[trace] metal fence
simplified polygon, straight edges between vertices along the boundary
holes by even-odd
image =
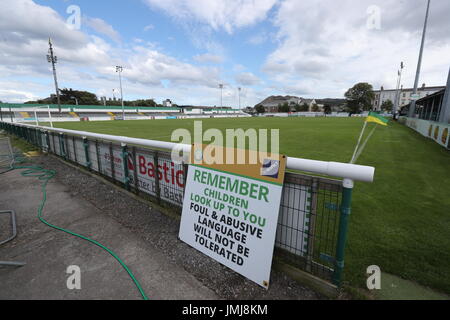
[[[342,181],[288,172],[285,177],[276,237],[277,254],[281,255],[291,263],[323,279],[333,281],[335,255],[339,222],[339,211],[342,194]]]
[[[350,211],[351,192],[353,185],[345,187],[341,180],[337,180],[291,172],[287,172],[285,176],[275,243],[276,255],[307,272],[338,285],[341,283],[348,218]],[[24,139],[46,152],[55,154],[66,160],[77,164],[104,177],[145,198],[146,197],[164,206],[170,206],[180,214],[183,200],[184,187],[188,166],[171,162],[171,153],[165,150],[121,143],[119,138],[115,141],[111,138],[107,140],[60,132],[56,129],[46,130],[44,128],[0,122],[0,127],[11,133]]]
[[[0,172],[4,172],[5,168],[7,171],[11,166],[13,163],[14,157],[13,150],[11,145],[10,140],[8,137],[4,138],[0,137]]]

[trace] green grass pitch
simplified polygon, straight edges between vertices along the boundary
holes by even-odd
[[[392,122],[388,127],[378,127],[357,163],[376,167],[375,183],[355,183],[353,203],[345,265],[345,280],[356,286],[365,287],[366,269],[368,265],[379,265],[381,270],[444,292],[450,292],[450,153],[434,142],[423,137],[407,127]],[[212,128],[224,129],[231,128],[280,129],[280,152],[289,156],[328,161],[349,162],[363,123],[362,118],[222,118],[222,119],[203,119],[203,129]],[[170,141],[171,132],[177,128],[193,129],[193,120],[143,120],[141,121],[112,121],[55,123],[57,127],[101,133],[159,140]]]

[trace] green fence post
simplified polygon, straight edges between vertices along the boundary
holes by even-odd
[[[351,208],[352,192],[354,184],[353,180],[349,179],[344,179],[343,182],[342,201],[340,207],[340,216],[338,236],[337,243],[335,264],[335,268],[333,276],[333,281],[335,285],[340,286],[342,281],[342,275],[344,267],[344,262],[346,242],[347,238],[349,217],[351,213]]]
[[[88,137],[83,137],[83,143],[85,154],[86,161],[86,165],[89,170],[91,169],[91,164],[89,154],[89,142],[87,138]]]
[[[122,157],[124,173],[124,183],[128,191],[130,190],[130,186],[129,181],[130,181],[129,177],[128,162],[128,155],[127,146],[125,143],[121,143],[122,151]]]
[[[139,195],[139,186],[138,173],[136,157],[136,148],[134,145],[132,148],[132,159],[133,169],[134,185],[135,193]]]
[[[184,199],[186,187],[187,179],[188,170],[189,166],[188,164],[184,162],[184,159],[182,163],[183,171],[183,185],[184,183],[183,190],[183,199]]]
[[[59,133],[59,139],[60,151],[62,158],[63,156],[65,160],[66,159],[66,155],[64,143],[64,133]]]
[[[115,183],[115,174],[114,157],[113,148],[113,144],[111,141],[109,144],[109,151],[110,161],[111,177],[114,183]]]
[[[155,188],[157,200],[158,205],[159,204],[161,204],[161,194],[160,185],[160,181],[158,177],[159,167],[158,168],[159,162],[159,158],[158,151],[155,151],[154,156],[154,160],[155,176]]]
[[[95,140],[95,150],[96,154],[97,168],[98,173],[102,173],[102,167],[100,158],[99,147],[98,140]]]
[[[31,129],[31,143],[36,146],[37,142],[36,141],[36,129],[32,128],[34,129]]]
[[[41,129],[37,129],[37,142],[39,149],[43,150],[41,149],[43,149],[42,136],[42,131]]]
[[[46,152],[49,153],[50,153],[51,149],[50,144],[50,140],[49,133],[50,132],[46,131],[43,133],[45,134],[46,146]]]

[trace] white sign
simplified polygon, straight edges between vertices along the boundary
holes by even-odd
[[[186,187],[179,235],[180,239],[198,250],[253,281],[263,287],[268,288],[282,191],[285,165],[285,161],[269,160],[270,165],[243,165],[247,167],[257,166],[258,172],[248,169],[248,176],[204,166],[190,164],[189,168]],[[274,181],[270,181],[272,176]]]

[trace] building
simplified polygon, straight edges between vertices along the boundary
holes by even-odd
[[[325,106],[327,105],[331,107],[331,111],[334,112],[342,112],[345,110],[346,106],[346,99],[332,98],[327,98],[325,99],[316,99],[316,103],[319,107],[321,106]]]
[[[313,106],[316,105],[320,108],[319,109],[318,111],[323,111],[323,105],[317,103],[315,99],[304,99],[302,98],[299,104],[300,105],[307,104],[309,108],[308,110],[309,112],[313,111]]]
[[[293,96],[270,96],[259,103],[256,105],[261,105],[265,108],[265,112],[268,113],[273,113],[278,112],[278,107],[286,103],[290,104],[294,102],[298,102],[300,98]]]
[[[412,103],[401,108],[401,115],[405,115],[399,118],[399,122],[402,123],[418,132],[424,136],[431,139],[450,150],[450,69],[449,71],[446,88],[444,89],[417,100],[415,104],[415,109],[410,111],[409,113]]]
[[[446,89],[444,89],[429,95],[416,101],[415,118],[432,121],[439,122],[444,122],[448,123],[449,119],[444,119],[445,114],[443,109],[443,105],[445,94]],[[408,109],[409,111],[410,104],[401,109],[401,114],[407,114]]]
[[[293,96],[270,96],[256,105],[262,105],[265,109],[265,113],[274,113],[278,112],[279,105],[283,105],[286,103],[293,108],[291,108],[291,112],[296,110],[292,106],[307,104],[309,108],[309,111],[311,111],[313,105],[317,103],[315,99],[307,99],[299,97]]]
[[[394,105],[397,93],[397,89],[385,89],[381,86],[381,90],[374,91],[375,97],[372,103],[372,108],[377,111],[381,111],[381,105],[386,101],[390,100]],[[411,100],[411,96],[413,93],[413,88],[409,88],[405,89],[402,86],[398,99],[398,106],[401,107],[410,104]],[[439,86],[427,87],[424,83],[421,88],[418,88],[417,94],[419,95],[419,99],[423,98],[427,96],[435,93],[446,88],[445,86]]]
[[[164,100],[162,104],[163,104],[164,107],[172,107],[172,101],[169,99],[165,99],[167,100]]]
[[[440,90],[417,100],[416,103],[415,109],[413,113],[413,117],[418,119],[447,124],[450,124],[450,70],[449,72],[447,86]],[[401,114],[408,115],[411,104],[409,104],[401,108]]]
[[[251,107],[252,106],[248,106],[246,107],[242,110],[246,113],[247,113],[251,114],[256,113],[255,108]]]

